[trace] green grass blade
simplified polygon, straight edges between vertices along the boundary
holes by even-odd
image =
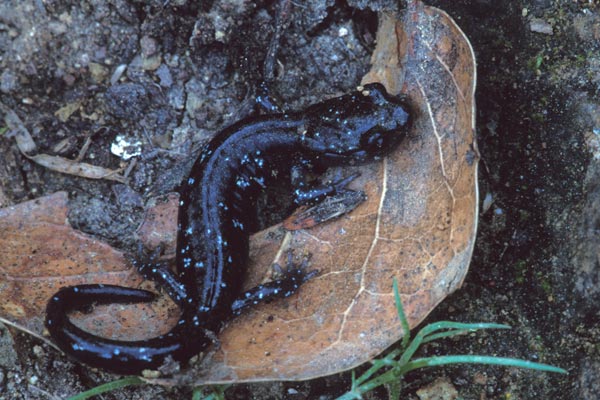
[[[200,386],[196,387],[192,393],[192,400],[225,400],[225,391],[230,385],[212,385],[210,386]]]
[[[203,400],[201,399],[205,396],[204,395],[202,387],[196,387],[193,389],[192,396],[191,400]]]
[[[392,351],[387,355],[384,358],[371,361],[372,366],[359,377],[357,378],[354,377],[354,370],[353,372],[352,389],[361,385],[373,375],[379,371],[382,368],[390,366],[396,366],[399,362],[395,360],[398,356],[401,353],[402,349],[397,349]]]
[[[75,396],[69,398],[66,400],[84,400],[101,394],[106,392],[111,391],[132,385],[139,385],[147,383],[140,378],[135,376],[132,376],[121,379],[103,384],[81,393]]]
[[[566,370],[546,364],[511,358],[489,356],[473,355],[452,355],[448,356],[440,356],[417,359],[408,363],[398,371],[401,376],[408,372],[419,368],[443,365],[452,364],[484,364],[523,368],[551,372],[567,374]]]
[[[440,330],[465,330],[476,331],[482,329],[511,329],[511,326],[503,324],[491,323],[465,323],[449,321],[439,321],[430,324],[422,328],[420,332],[422,332],[426,336]]]
[[[398,288],[398,282],[395,276],[393,279],[393,289],[398,316],[401,323],[401,326],[403,331],[403,335],[401,345],[402,349],[405,349],[407,347],[410,340],[410,330],[408,322],[402,304]]]
[[[401,382],[399,379],[395,379],[397,380],[393,380],[387,384],[387,387],[389,395],[388,398],[391,399],[399,399],[400,397],[402,387]]]
[[[201,386],[194,388],[192,395],[192,400],[225,400],[225,391],[229,385],[213,385],[211,386]],[[208,391],[211,393],[206,393]]]
[[[431,337],[435,337],[435,335],[451,336],[453,335],[446,332],[436,333],[437,331],[444,330],[476,331],[480,329],[510,329],[510,326],[502,324],[490,323],[463,323],[448,321],[439,321],[425,326],[416,334],[413,340],[406,349],[399,362],[403,364],[407,363],[422,344],[432,340]]]
[[[422,343],[424,344],[433,341],[450,337],[462,335],[474,332],[471,330],[460,330],[456,329],[458,330],[454,330],[432,334],[424,338]]]
[[[390,369],[365,383],[359,386],[351,388],[352,390],[335,399],[338,400],[351,400],[362,399],[362,394],[366,393],[375,389],[375,388],[398,380],[397,376],[394,375],[394,369]]]
[[[451,331],[430,334],[425,337],[424,338],[422,343],[425,343],[443,338],[450,337],[476,331],[482,329],[511,329],[511,326],[503,324],[489,323],[448,323],[452,325],[452,328],[448,327]]]
[[[404,334],[400,347],[383,358],[372,361],[372,365],[361,377],[356,378],[353,371],[351,390],[337,399],[346,400],[362,399],[362,394],[370,391],[379,386],[387,384],[395,395],[399,395],[402,377],[408,372],[419,368],[452,364],[484,364],[523,368],[559,373],[568,373],[564,369],[545,364],[510,358],[473,355],[462,355],[440,356],[410,360],[422,344],[440,339],[477,331],[483,329],[511,329],[509,325],[493,323],[463,323],[448,321],[441,321],[429,324],[422,328],[411,341],[408,322],[402,306],[398,288],[397,281],[394,277],[393,288],[398,314]],[[384,367],[389,369],[377,376],[372,376]]]

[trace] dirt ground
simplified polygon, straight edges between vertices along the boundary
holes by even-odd
[[[478,60],[477,135],[481,154],[480,175],[481,210],[478,237],[471,267],[463,287],[441,304],[424,323],[440,320],[500,322],[514,326],[510,331],[480,333],[428,345],[420,355],[471,353],[514,357],[549,363],[569,370],[567,376],[508,368],[468,366],[428,369],[408,374],[402,398],[417,399],[417,391],[443,376],[463,399],[600,399],[600,262],[600,5],[597,0],[459,0],[426,2],[451,14],[472,42]],[[88,180],[49,171],[26,159],[0,124],[0,206],[11,205],[60,190],[69,191],[73,211],[68,219],[73,226],[128,251],[134,250],[133,231],[141,219],[144,196],[172,191],[182,177],[195,149],[214,132],[252,112],[252,100],[274,24],[274,9],[272,1],[125,1],[4,0],[0,5],[0,101],[19,115],[42,152],[75,158],[88,137],[92,140],[83,161],[111,168],[119,168],[119,159],[109,152],[118,133],[142,142],[142,156],[130,175],[128,186],[104,180]],[[367,70],[377,21],[375,10],[393,5],[394,1],[311,0],[293,3],[289,26],[283,33],[274,88],[288,109],[298,109],[328,94],[351,91]],[[64,398],[109,380],[110,376],[77,365],[26,334],[2,328],[0,338],[0,399]],[[230,399],[329,399],[349,389],[349,373],[306,382],[269,383],[232,386],[226,393]],[[189,388],[136,387],[103,395],[103,399],[175,399],[192,397]],[[388,398],[384,388],[369,394],[367,398]],[[77,114],[54,114],[76,104]]]

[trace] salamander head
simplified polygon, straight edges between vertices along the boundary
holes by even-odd
[[[377,159],[392,151],[405,136],[411,121],[410,109],[405,99],[388,95],[382,84],[374,83],[363,86],[363,90],[329,100],[307,109],[308,127],[305,139],[308,147],[319,153],[325,163],[329,165],[362,163]]]

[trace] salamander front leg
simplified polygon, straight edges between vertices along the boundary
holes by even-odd
[[[328,197],[340,194],[342,195],[354,191],[346,187],[361,174],[356,173],[344,178],[323,184],[317,185],[312,185],[307,183],[302,179],[298,177],[299,172],[297,170],[292,173],[296,176],[293,183],[296,188],[293,193],[294,203],[297,205],[314,205],[320,203]]]
[[[317,185],[312,185],[305,182],[302,177],[300,170],[298,168],[292,171],[292,177],[296,179],[294,183],[296,188],[293,193],[294,203],[303,207],[299,208],[289,217],[284,222],[284,227],[289,230],[307,229],[350,212],[367,199],[364,192],[352,190],[347,188],[348,184],[358,177],[358,173],[325,184]]]

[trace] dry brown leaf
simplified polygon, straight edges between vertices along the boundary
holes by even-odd
[[[176,245],[176,234],[179,196],[175,192],[168,195],[164,201],[157,201],[149,207],[142,223],[136,233],[147,249],[154,249],[160,246],[164,246],[164,253],[169,256],[174,257]]]
[[[121,170],[113,170],[98,166],[93,165],[86,163],[70,160],[63,157],[49,155],[47,154],[39,154],[32,156],[22,153],[27,157],[39,165],[58,172],[74,175],[90,179],[104,179],[116,181],[124,184],[127,180],[124,176],[120,175]]]
[[[219,337],[222,345],[202,361],[201,369],[186,370],[183,375],[159,383],[205,383],[308,379],[349,369],[368,360],[402,337],[391,288],[394,276],[398,279],[403,302],[411,326],[418,324],[446,296],[460,286],[467,271],[474,243],[477,223],[477,192],[476,177],[478,156],[474,136],[474,101],[475,69],[473,52],[463,33],[445,13],[417,2],[410,2],[410,8],[400,16],[381,14],[374,65],[364,82],[381,81],[392,93],[405,92],[417,108],[415,126],[409,137],[393,155],[380,162],[360,167],[361,175],[352,185],[367,192],[368,200],[350,214],[308,230],[288,232],[278,225],[255,235],[251,238],[251,259],[246,287],[251,287],[270,277],[273,262],[284,264],[286,249],[293,249],[296,255],[312,254],[312,267],[321,273],[290,298],[256,307],[230,323]],[[41,237],[26,234],[20,241],[33,246],[10,251],[10,263],[24,265],[16,270],[7,270],[7,261],[0,261],[0,272],[6,276],[6,284],[0,291],[0,301],[12,299],[18,302],[2,313],[34,315],[40,330],[46,300],[62,285],[94,282],[117,283],[133,287],[139,286],[139,277],[125,264],[120,252],[115,259],[104,258],[115,251],[64,226],[64,221],[34,221],[21,224]],[[146,307],[114,307],[119,310],[130,310],[114,324],[113,311],[101,313],[104,319],[91,326],[92,317],[97,320],[96,311],[81,325],[102,336],[132,338],[117,325],[155,326],[155,330],[165,332],[174,322],[178,310],[155,303]],[[28,225],[50,223],[54,234]],[[153,236],[155,229],[150,226],[139,231],[143,237]],[[23,291],[36,295],[34,301],[21,300]],[[36,264],[17,254],[38,255]],[[170,211],[164,210],[156,215],[168,216]],[[82,245],[80,236],[90,242]]]
[[[28,130],[25,127],[22,121],[14,111],[0,101],[0,109],[4,114],[4,120],[10,131],[11,135],[13,135],[20,151],[24,153],[30,153],[36,150],[36,144]]]
[[[55,112],[55,116],[57,116],[61,122],[65,122],[69,119],[71,115],[77,111],[81,106],[83,102],[82,100],[76,100],[76,101],[68,103],[59,109]]]
[[[120,173],[123,169],[115,170],[111,170],[106,168],[68,159],[63,157],[44,154],[31,155],[37,147],[33,138],[17,114],[8,107],[0,102],[0,109],[4,114],[4,118],[5,122],[10,129],[10,133],[14,137],[18,147],[22,154],[39,165],[52,170],[62,173],[74,175],[90,179],[106,179],[124,183],[128,180]],[[57,117],[62,118],[61,110],[57,111]]]
[[[75,230],[67,224],[67,196],[62,192],[10,207],[0,209],[0,248],[4,249],[0,264],[0,315],[30,330],[41,333],[43,329],[43,322],[46,303],[60,287],[93,282],[110,283],[133,287],[139,286],[143,280],[129,265],[121,252],[100,241]],[[83,327],[92,331],[101,325],[103,334],[116,337],[146,337],[158,334],[169,317],[175,323],[178,312],[174,305],[167,309],[158,304],[138,305],[126,308],[119,305],[105,307],[99,312],[73,317]],[[159,322],[139,323],[155,317]],[[159,310],[160,315],[154,316],[153,309]]]

